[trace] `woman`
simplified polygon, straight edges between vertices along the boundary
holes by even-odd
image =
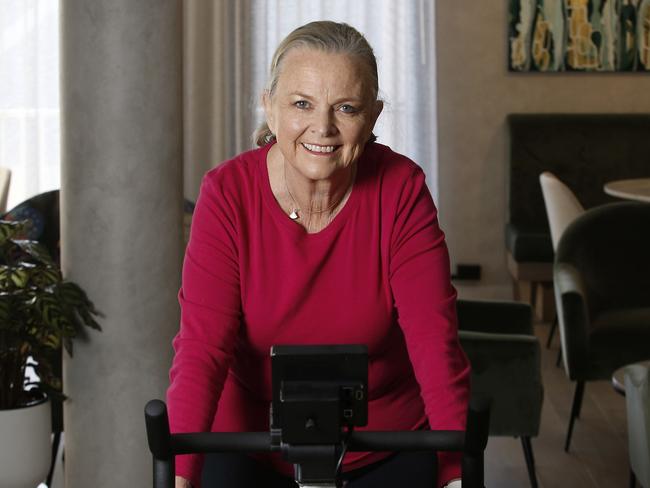
[[[371,48],[361,34],[346,24],[314,22],[295,30],[280,44],[273,59],[269,85],[262,98],[267,122],[257,133],[258,149],[240,155],[208,172],[203,181],[184,263],[182,288],[179,295],[182,312],[181,329],[174,341],[175,354],[168,397],[172,431],[268,431],[268,410],[271,397],[269,348],[275,344],[365,343],[369,350],[369,430],[464,429],[468,394],[469,366],[457,339],[454,290],[450,282],[448,254],[422,170],[412,161],[375,142],[372,130],[383,106],[379,100],[376,61]],[[460,456],[439,453],[439,480],[435,481],[436,461],[430,453],[348,453],[343,464],[349,488],[404,486],[415,488],[441,486],[460,476]],[[203,473],[203,487],[293,487],[292,467],[276,456],[210,455]],[[177,460],[177,487],[200,486],[201,458],[185,455]]]

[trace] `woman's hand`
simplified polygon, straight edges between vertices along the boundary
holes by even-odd
[[[460,479],[453,479],[455,480],[451,480],[448,484],[444,485],[444,487],[442,488],[462,488],[462,483]]]
[[[186,479],[182,477],[176,475],[175,480],[175,488],[192,488],[192,486],[190,482]]]

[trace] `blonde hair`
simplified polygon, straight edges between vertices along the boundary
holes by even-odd
[[[377,101],[378,91],[378,85],[377,62],[372,48],[362,34],[354,28],[347,24],[330,21],[316,21],[304,25],[294,30],[280,43],[273,56],[270,69],[270,74],[266,89],[269,96],[273,96],[278,83],[282,61],[291,48],[304,47],[320,50],[329,53],[345,54],[355,56],[367,65],[370,78],[370,88],[373,99]],[[263,146],[276,139],[264,120],[253,134],[253,139],[256,145]],[[376,136],[372,133],[370,141],[376,140]]]

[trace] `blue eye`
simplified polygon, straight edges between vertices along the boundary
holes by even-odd
[[[339,108],[342,112],[351,114],[352,113],[356,113],[357,111],[357,109],[353,106],[348,104],[344,104]]]
[[[309,106],[309,102],[308,102],[304,100],[299,100],[294,103],[294,107],[295,106],[300,109],[307,109]]]

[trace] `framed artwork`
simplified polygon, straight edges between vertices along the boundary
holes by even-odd
[[[650,0],[509,0],[508,12],[509,16],[509,70],[516,72],[650,72]]]

